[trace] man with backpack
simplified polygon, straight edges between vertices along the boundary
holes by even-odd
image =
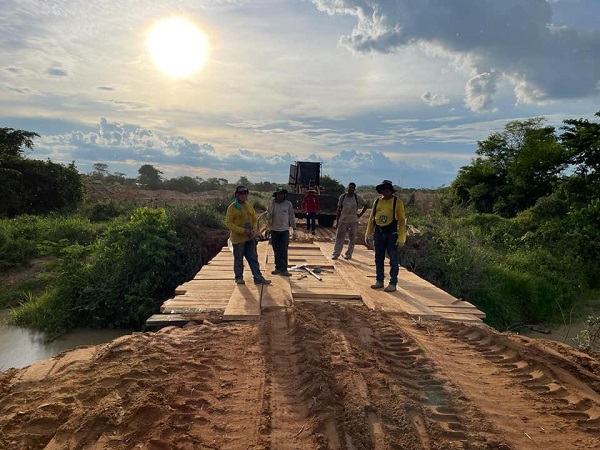
[[[370,288],[375,289],[380,289],[384,287],[384,265],[386,252],[389,257],[390,263],[390,281],[384,292],[394,292],[398,281],[399,265],[399,250],[404,246],[406,239],[406,223],[403,202],[394,195],[395,191],[391,180],[385,180],[380,184],[376,186],[376,190],[382,196],[375,199],[365,235],[365,241],[372,239],[375,253],[376,281]]]
[[[363,215],[367,208],[366,203],[359,195],[355,193],[356,185],[354,182],[350,182],[347,188],[347,192],[343,194],[339,197],[336,216],[337,228],[334,248],[333,253],[331,258],[334,260],[338,259],[341,254],[346,236],[348,236],[348,245],[344,259],[351,260],[354,249],[354,244],[358,226],[358,219]],[[358,212],[359,204],[363,206],[362,211]]]

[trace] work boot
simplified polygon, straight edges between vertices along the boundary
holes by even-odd
[[[272,271],[271,274],[276,275],[281,274],[281,271],[278,269],[276,269]]]
[[[380,289],[384,287],[384,285],[382,281],[376,281],[376,283],[372,285],[371,286],[372,289]]]
[[[333,260],[337,260],[339,257],[340,256],[332,255],[331,259]]]
[[[352,256],[351,255],[347,255],[343,258],[346,260],[351,260],[352,258]]]
[[[255,284],[260,285],[266,285],[271,284],[271,280],[268,280],[264,278],[260,279],[258,279],[254,281]]]
[[[241,278],[236,278],[235,281],[236,284],[245,284],[245,281]]]
[[[390,283],[384,290],[386,292],[392,292],[396,291],[396,284],[394,284]]]

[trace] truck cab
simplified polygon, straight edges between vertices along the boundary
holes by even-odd
[[[320,226],[327,227],[333,226],[336,216],[338,198],[326,194],[320,184],[321,176],[321,162],[314,162],[298,161],[294,164],[290,165],[289,182],[290,190],[287,197],[294,207],[295,216],[303,219],[306,215],[302,212],[301,207],[302,201],[308,189],[313,189],[317,192],[317,196],[319,200],[320,210],[317,215],[317,219]]]

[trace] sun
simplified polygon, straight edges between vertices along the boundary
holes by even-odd
[[[209,52],[209,45],[207,35],[190,21],[179,17],[173,17],[160,20],[151,27],[147,34],[146,47],[153,61],[162,72],[170,76],[178,78],[185,78],[199,71],[207,61]]]

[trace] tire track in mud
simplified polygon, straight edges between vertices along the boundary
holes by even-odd
[[[308,372],[302,370],[306,361],[301,348],[296,341],[294,333],[294,317],[290,309],[270,309],[260,324],[263,351],[266,367],[263,385],[259,444],[266,449],[295,448],[314,448],[310,411],[311,381]]]
[[[430,353],[436,351],[426,341],[439,342],[440,335],[445,335],[444,342],[455,342],[447,348],[446,352],[460,355],[459,367],[462,372],[485,374],[485,384],[493,386],[493,390],[487,389],[487,394],[503,394],[490,397],[492,413],[500,414],[503,401],[515,408],[508,414],[514,414],[515,420],[512,427],[520,430],[521,440],[518,432],[514,430],[513,443],[519,446],[535,444],[538,448],[552,448],[552,436],[547,430],[559,430],[572,436],[571,448],[576,449],[600,448],[600,378],[597,364],[594,359],[564,344],[532,339],[516,335],[502,334],[488,327],[448,322],[442,322],[423,327],[428,329],[428,335],[418,339]],[[536,415],[532,417],[526,413],[536,410]],[[412,335],[422,334],[418,331],[411,331]],[[471,385],[466,391],[474,392]]]
[[[574,370],[578,372],[578,379],[581,379],[581,371],[577,367],[558,355],[553,355],[547,352],[540,351],[539,347],[533,351],[524,346],[518,346],[507,337],[478,327],[466,327],[456,335],[465,342],[474,348],[486,358],[505,370],[504,371],[520,381],[523,386],[541,396],[545,401],[554,403],[561,409],[554,414],[574,421],[581,428],[594,434],[600,436],[600,391],[589,388],[595,384],[600,387],[600,377],[591,373],[583,374],[589,383],[585,387],[578,381],[573,385],[574,377],[568,373]]]
[[[473,449],[507,449],[513,448],[494,432],[493,427],[456,387],[446,380],[425,353],[410,336],[402,331],[392,317],[370,311],[358,306],[297,303],[294,308],[295,325],[292,333],[302,350],[313,389],[318,387],[311,410],[314,435],[323,448],[362,449]]]

